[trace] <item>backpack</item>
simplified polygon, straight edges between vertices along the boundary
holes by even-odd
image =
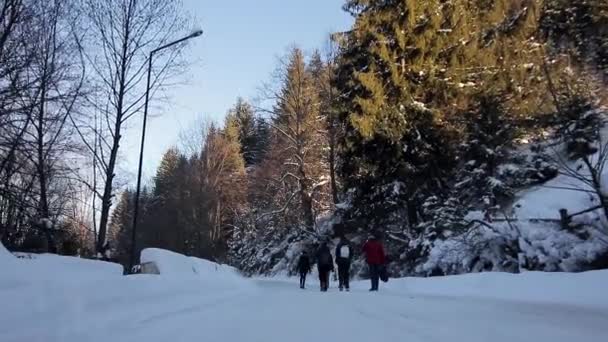
[[[384,282],[388,282],[389,278],[389,275],[388,270],[386,265],[382,265],[379,270],[379,276],[380,280]]]
[[[345,244],[341,246],[339,250],[339,254],[340,258],[344,258],[346,259],[350,257],[350,247],[346,244]]]
[[[331,258],[331,254],[326,252],[322,252],[319,256],[319,264],[322,265],[331,265],[332,263]]]

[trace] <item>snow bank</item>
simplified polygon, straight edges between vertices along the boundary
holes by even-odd
[[[429,275],[438,268],[445,274],[454,274],[484,271],[500,271],[515,272],[527,269],[532,270],[574,272],[589,270],[594,262],[608,252],[608,245],[605,238],[599,232],[590,231],[587,240],[561,228],[556,224],[548,222],[534,222],[521,221],[510,223],[519,230],[513,230],[507,222],[493,222],[494,231],[480,225],[474,233],[467,235],[466,239],[461,236],[456,236],[443,240],[437,240],[433,242],[427,259],[416,267],[416,272],[420,275]],[[509,241],[513,242],[510,247],[518,247],[517,252],[519,256],[507,253],[505,246],[509,246]],[[487,263],[491,263],[489,268],[485,268]]]
[[[493,272],[439,277],[421,278],[407,278],[393,279],[383,286],[390,290],[404,294],[418,294],[438,296],[484,298],[526,302],[558,304],[580,306],[604,309],[608,309],[608,292],[605,287],[608,282],[608,270],[577,273],[526,272],[519,274]]]
[[[517,194],[518,199],[514,205],[515,212],[515,216],[521,219],[559,219],[559,209],[566,208],[571,213],[582,211],[598,204],[597,197],[590,192],[583,192],[592,190],[585,184],[580,181],[564,175],[560,175],[542,185],[533,187]],[[608,178],[604,175],[605,181],[608,181]],[[579,189],[582,191],[572,190],[568,189]],[[599,217],[599,210],[595,216]]]
[[[608,231],[603,212],[599,209],[574,217],[571,230],[564,230],[560,225],[559,209],[567,209],[569,214],[580,212],[598,205],[598,199],[589,186],[580,180],[561,174],[540,185],[527,188],[516,193],[514,204],[505,208],[504,212],[513,219],[510,223],[502,221],[487,222],[493,229],[481,226],[468,234],[460,234],[430,243],[428,257],[415,264],[415,275],[428,275],[439,270],[444,274],[452,274],[472,272],[483,270],[500,271],[517,271],[520,267],[533,270],[574,272],[596,269],[608,252]],[[485,221],[485,215],[480,211],[470,211],[466,216],[466,220],[476,220]],[[570,161],[568,167],[584,175],[586,168],[582,166],[580,161]],[[608,184],[608,169],[604,169],[601,176],[603,184]],[[507,170],[515,167],[509,163],[500,167]],[[608,139],[608,131],[604,130],[602,140]],[[595,162],[598,154],[589,157]],[[516,251],[509,254],[506,247]],[[500,213],[496,218],[502,218]]]
[[[182,275],[196,274],[203,275],[218,273],[234,275],[238,275],[238,271],[233,267],[216,263],[211,261],[194,257],[185,256],[181,254],[166,250],[154,248],[147,248],[142,251],[141,256],[142,263],[147,262],[154,262],[157,266],[161,274]]]
[[[49,275],[79,276],[79,275],[103,277],[108,276],[123,276],[123,268],[120,264],[96,260],[50,254],[34,254],[31,259],[18,259],[18,260],[29,265],[27,267],[36,269],[40,273],[45,273]]]
[[[70,283],[80,283],[84,281],[92,281],[109,277],[117,277],[122,276],[123,272],[122,266],[118,264],[94,260],[63,256],[51,254],[27,254],[22,258],[17,258],[8,251],[5,247],[0,244],[0,268],[2,272],[0,279],[0,290],[4,289],[28,286],[32,286],[36,284],[51,284],[64,285]]]
[[[240,277],[233,268],[194,258],[187,257],[167,251],[150,249],[143,253],[142,260],[156,262],[161,270],[161,276],[143,274],[124,276],[120,265],[98,261],[44,254],[32,255],[33,259],[18,259],[7,253],[0,251],[0,323],[0,341],[6,341],[2,337],[3,329],[27,322],[39,322],[24,329],[26,335],[32,331],[49,338],[41,339],[23,338],[18,341],[56,340],[65,341],[61,334],[68,329],[88,331],[99,327],[100,322],[107,322],[141,320],[148,312],[161,311],[168,301],[175,303],[177,312],[188,310],[196,304],[206,308],[207,303],[213,303],[256,289],[250,282]],[[63,325],[63,330],[56,328]]]
[[[0,243],[0,269],[4,270],[13,268],[13,266],[17,261],[17,260],[14,255],[13,255],[5,248],[1,242]]]
[[[528,218],[560,219],[559,210],[565,208],[571,213],[582,211],[598,205],[599,201],[592,188],[586,183],[577,178],[572,176],[568,170],[576,170],[577,175],[592,180],[587,168],[581,160],[570,161],[567,157],[555,155],[554,159],[566,160],[567,165],[557,165],[561,172],[558,176],[543,184],[526,189],[516,194],[517,200],[514,205],[515,216],[521,219]],[[600,176],[602,185],[608,184],[608,169],[602,168]],[[586,215],[589,221],[597,221],[602,215],[599,210]],[[588,156],[594,167],[599,166],[599,152]],[[601,129],[601,137],[600,144],[608,138],[608,125]],[[606,113],[597,112],[600,116],[604,117]],[[560,154],[554,150],[551,154]]]
[[[0,243],[0,262],[5,261],[3,260],[8,260],[13,257],[9,251],[5,248],[1,242]]]
[[[20,284],[17,277],[13,274],[15,271],[17,260],[3,245],[0,241],[0,269],[2,273],[0,275],[0,291],[4,288],[11,288],[18,287]]]
[[[154,262],[158,268],[161,276],[166,276],[174,278],[188,278],[187,282],[193,279],[202,281],[204,285],[213,288],[230,288],[241,287],[248,284],[234,267],[223,265],[206,260],[194,257],[190,257],[166,250],[154,248],[146,248],[141,253],[141,263]]]

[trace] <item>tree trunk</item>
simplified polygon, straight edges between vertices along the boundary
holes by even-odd
[[[312,199],[310,195],[310,190],[307,178],[304,169],[304,165],[300,164],[299,168],[300,174],[299,184],[300,190],[299,188],[300,194],[304,221],[308,229],[312,231],[314,227],[314,217],[312,207]]]
[[[327,90],[328,88],[328,113],[329,127],[328,131],[329,135],[329,146],[330,152],[329,157],[330,179],[332,198],[334,205],[338,203],[338,190],[336,178],[336,156],[337,134],[335,113],[333,109],[335,102],[334,90],[332,84],[332,71],[334,67],[332,63],[332,58],[328,58],[328,64],[326,68],[328,75]]]
[[[128,51],[129,47],[131,26],[130,22],[132,18],[131,7],[130,5],[126,17],[126,21],[124,25],[124,38],[120,63],[120,74],[118,84],[116,114],[112,148],[110,154],[110,158],[107,169],[105,172],[106,176],[104,190],[102,197],[102,204],[99,228],[99,234],[97,244],[97,252],[104,252],[105,250],[108,223],[110,210],[112,205],[114,172],[120,144],[121,134],[121,128],[124,112],[124,104],[126,89],[126,79],[127,65],[129,61]]]
[[[218,242],[221,238],[221,201],[218,199],[217,203],[216,201],[215,216],[214,230],[215,232],[214,241]]]
[[[408,223],[410,227],[411,228],[415,227],[418,223],[418,209],[416,204],[414,200],[410,199],[409,198],[406,202],[408,219]]]
[[[99,226],[97,244],[96,248],[99,253],[103,252],[106,243],[107,227],[109,218],[109,214],[112,204],[113,187],[112,184],[114,176],[114,171],[119,143],[117,139],[114,139],[114,143],[111,151],[110,160],[106,174],[104,190],[102,197],[100,221]]]
[[[583,161],[588,169],[590,173],[595,192],[597,195],[603,210],[605,218],[608,219],[608,200],[602,191],[602,186],[599,175],[589,159],[588,156],[583,157]]]
[[[329,130],[330,138],[329,147],[330,151],[329,157],[330,179],[332,195],[332,198],[334,205],[338,203],[338,192],[336,178],[335,165],[336,155],[335,148],[336,142],[335,129],[335,125],[333,116],[330,116],[330,125]]]
[[[45,108],[47,91],[47,63],[45,59],[43,68],[40,103],[36,130],[37,136],[37,174],[39,182],[40,191],[39,206],[39,222],[41,223],[40,227],[43,231],[47,240],[48,253],[56,253],[56,248],[51,231],[41,219],[50,220],[50,214],[48,202],[47,185],[47,174],[46,169],[44,144],[45,144],[44,138],[45,134],[44,129]]]

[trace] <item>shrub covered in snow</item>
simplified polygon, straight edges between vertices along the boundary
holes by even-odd
[[[318,240],[345,233],[355,247],[352,275],[366,276],[367,271],[358,247],[362,245],[370,231],[382,232],[387,253],[392,261],[389,267],[394,276],[416,275],[427,276],[489,271],[519,272],[526,270],[575,272],[608,267],[608,223],[601,207],[598,192],[590,188],[582,155],[599,166],[601,147],[594,148],[607,134],[600,134],[602,111],[579,106],[574,116],[552,122],[538,134],[520,135],[512,122],[494,121],[493,116],[494,103],[485,103],[489,107],[478,113],[471,113],[477,118],[469,129],[471,137],[461,146],[462,152],[451,178],[433,188],[419,188],[412,192],[407,188],[411,183],[388,179],[384,182],[362,182],[344,193],[334,213],[315,235],[296,227],[274,227],[272,223],[234,234],[231,260],[248,274],[293,274],[297,256],[305,249],[314,252]],[[568,215],[594,207],[598,208],[562,221],[560,210],[566,208]],[[345,226],[338,232],[332,232],[332,222],[342,222]],[[564,169],[584,173],[579,178],[568,175]],[[608,173],[604,172],[599,179],[602,184],[608,184]],[[572,141],[585,145],[584,149],[574,147]]]

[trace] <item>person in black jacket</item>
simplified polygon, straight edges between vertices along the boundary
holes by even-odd
[[[298,271],[300,275],[300,288],[305,290],[306,275],[311,272],[311,266],[309,257],[306,251],[303,251],[299,259],[297,267],[298,267]]]
[[[329,273],[334,270],[333,258],[329,248],[327,242],[323,242],[317,252],[316,257],[317,265],[319,276],[320,284],[320,288],[322,292],[327,292],[329,285]]]
[[[350,267],[352,259],[352,251],[350,243],[344,236],[341,236],[340,241],[337,245],[335,255],[338,268],[339,286],[339,290],[342,291],[345,288],[347,292],[349,289]]]

